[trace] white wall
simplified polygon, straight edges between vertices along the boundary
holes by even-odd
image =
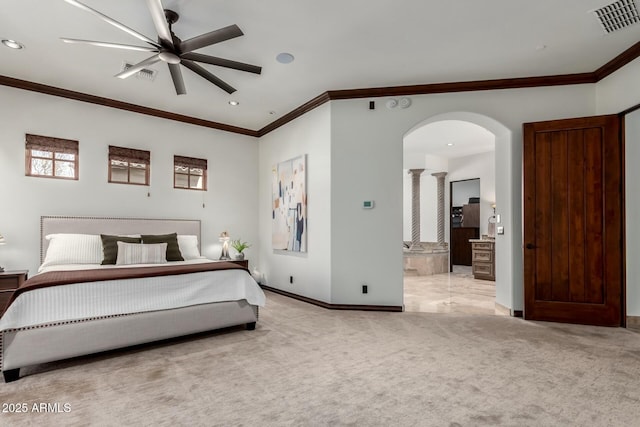
[[[331,105],[327,103],[261,138],[259,145],[259,186],[260,262],[259,270],[263,273],[269,286],[326,302],[331,302],[331,243],[332,239],[331,218],[332,203],[331,198],[332,169],[331,158],[330,111]],[[271,244],[271,191],[272,167],[279,162],[301,155],[307,154],[307,194],[308,198],[307,217],[307,253],[295,254],[274,253]],[[289,276],[294,276],[294,284],[289,283]]]
[[[402,141],[405,134],[431,117],[450,112],[473,112],[495,120],[505,126],[508,132],[496,136],[496,201],[506,234],[497,237],[497,303],[520,311],[523,307],[522,274],[521,166],[522,150],[522,123],[590,115],[595,113],[595,91],[593,85],[569,86],[412,96],[412,107],[402,110],[368,109],[368,98],[331,102],[332,216],[332,301],[341,303],[401,305],[403,296],[402,248],[399,243],[403,236],[402,169]],[[364,199],[375,199],[377,208],[367,211],[362,210],[359,203]],[[360,283],[369,281],[369,294],[360,294]]]
[[[640,195],[637,188],[637,184],[640,180],[640,171],[638,167],[640,160],[640,109],[625,116],[625,175],[626,189],[625,193],[626,223],[626,284],[627,316],[640,316],[640,264],[637,260],[640,260]]]
[[[0,232],[7,238],[7,245],[0,247],[0,263],[9,269],[28,269],[34,275],[39,263],[39,219],[41,215],[70,215],[198,219],[202,221],[203,254],[217,259],[220,254],[218,234],[226,229],[234,239],[239,237],[256,245],[245,252],[251,264],[257,263],[258,221],[258,175],[256,167],[258,160],[258,142],[253,138],[51,96],[0,86],[0,191],[3,200],[0,212]],[[79,181],[72,181],[25,176],[25,133],[79,140]],[[109,144],[151,151],[151,186],[139,186],[107,183],[108,164],[107,156]],[[188,190],[173,189],[173,154],[208,159],[208,192]]]
[[[640,103],[640,57],[596,84],[596,114],[600,115],[609,114],[617,114]]]
[[[488,218],[493,215],[493,208],[490,207],[495,201],[496,196],[495,189],[495,152],[488,152],[475,155],[451,159],[449,162],[449,172],[447,176],[448,182],[457,181],[475,178],[480,178],[479,186],[480,206],[480,235],[488,234]],[[464,184],[460,182],[458,185]]]
[[[640,265],[638,261],[640,257],[640,227],[638,219],[640,215],[640,195],[637,190],[637,184],[640,180],[640,171],[637,166],[640,162],[640,111],[637,110],[625,116],[624,122],[625,134],[625,178],[626,264],[626,315],[631,316],[640,316]],[[598,114],[615,114],[640,103],[640,57],[596,84],[596,98]]]

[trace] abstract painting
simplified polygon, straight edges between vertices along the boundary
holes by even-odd
[[[281,162],[272,168],[272,249],[277,250],[296,252],[307,252],[307,219],[306,172],[306,156],[302,155],[295,158]]]

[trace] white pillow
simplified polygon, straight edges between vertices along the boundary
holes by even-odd
[[[103,256],[102,242],[99,235],[75,234],[50,234],[45,237],[49,242],[44,261],[40,269],[54,265],[75,264],[101,264]]]
[[[199,251],[198,246],[198,237],[195,235],[178,235],[177,237],[179,248],[183,258],[186,260],[202,258]]]
[[[167,243],[149,244],[128,243],[117,241],[118,249],[116,265],[147,264],[152,264],[167,263],[166,259]]]

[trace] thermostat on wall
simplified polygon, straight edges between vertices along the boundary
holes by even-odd
[[[374,201],[363,201],[363,206],[362,204],[363,209],[372,209],[374,206]]]

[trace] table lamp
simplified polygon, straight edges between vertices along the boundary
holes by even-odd
[[[219,260],[229,260],[231,259],[229,255],[229,242],[230,238],[227,232],[225,231],[220,234],[219,240],[222,244],[222,251]]]

